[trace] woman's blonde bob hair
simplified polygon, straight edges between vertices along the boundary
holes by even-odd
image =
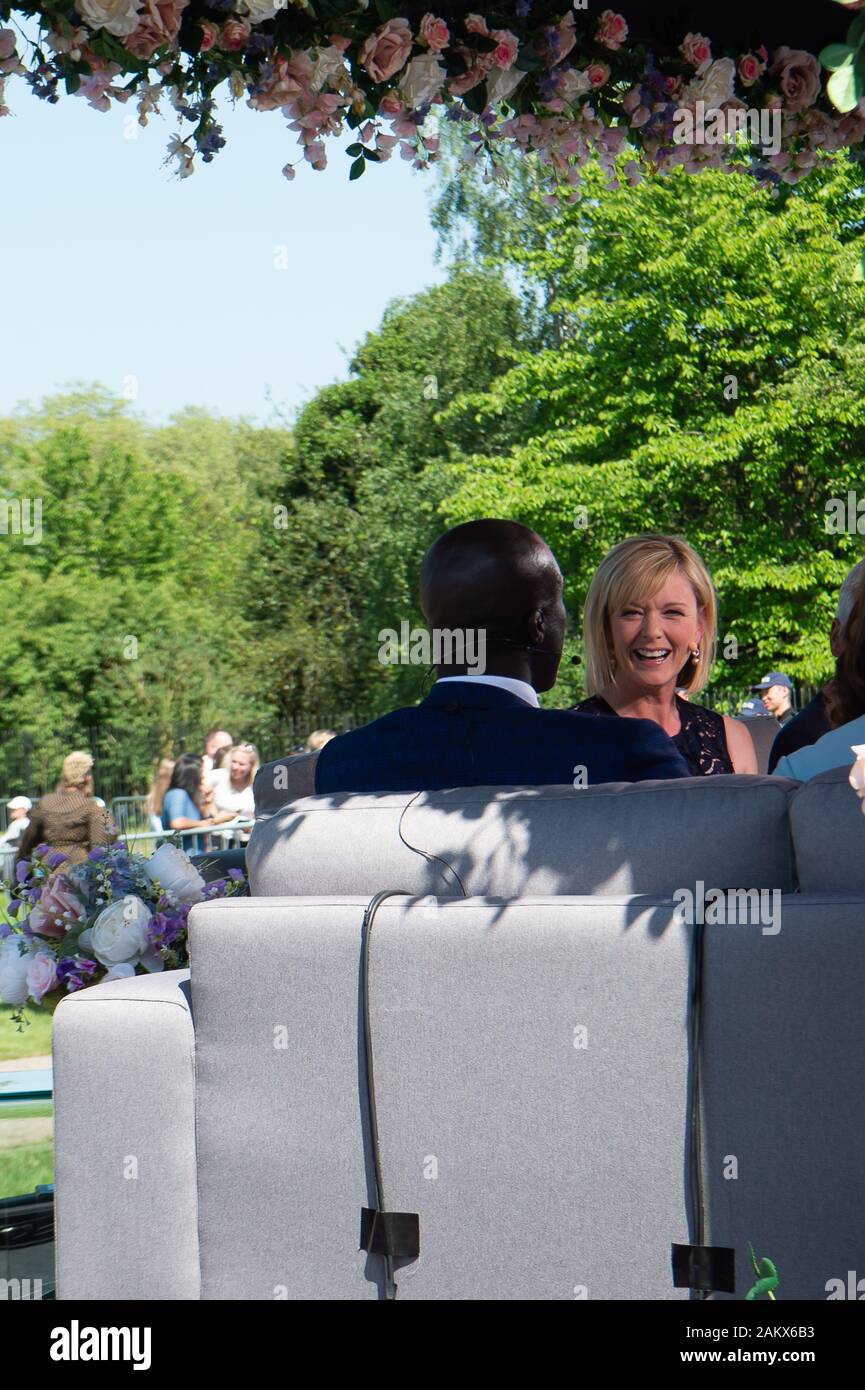
[[[689,660],[677,679],[677,686],[695,692],[704,688],[715,659],[717,640],[717,599],[710,575],[696,551],[683,539],[671,536],[647,534],[629,538],[614,546],[602,560],[591,582],[584,609],[584,636],[587,695],[597,695],[614,680],[615,665],[612,650],[611,614],[632,603],[652,598],[675,573],[682,573],[693,589],[703,630],[699,645],[700,655],[696,662]]]

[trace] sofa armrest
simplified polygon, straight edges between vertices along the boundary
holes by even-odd
[[[188,1000],[188,969],[101,983],[61,1000],[53,1022],[57,1295],[61,1299],[183,1300],[200,1297],[194,1095],[194,1030]]]

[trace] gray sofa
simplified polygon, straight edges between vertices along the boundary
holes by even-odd
[[[362,1098],[359,986],[362,914],[373,893],[395,890],[379,909],[369,944],[370,1018],[383,1192],[387,1210],[418,1214],[421,1253],[395,1269],[399,1299],[670,1299],[696,1296],[672,1282],[672,1244],[733,1251],[737,1298],[751,1285],[746,1243],[779,1265],[781,1298],[825,1299],[827,1282],[865,1265],[865,1172],[860,1161],[865,1056],[865,823],[842,769],[804,785],[772,777],[732,777],[590,788],[468,789],[417,795],[312,797],[257,825],[248,851],[253,897],[196,906],[190,917],[191,971],[103,984],[63,1000],[54,1018],[58,1297],[65,1299],[375,1299],[382,1296],[384,1260],[358,1249],[361,1209],[373,1206],[371,1140]],[[736,924],[683,921],[682,890],[741,890]],[[760,889],[775,915],[754,917]]]

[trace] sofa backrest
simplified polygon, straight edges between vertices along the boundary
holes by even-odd
[[[790,824],[799,885],[803,892],[865,892],[865,819],[859,810],[862,805],[848,782],[850,764],[827,771],[801,785],[790,801]]]
[[[262,896],[373,893],[390,887],[414,894],[484,895],[507,898],[528,895],[665,893],[700,880],[717,887],[794,888],[787,802],[798,784],[782,778],[734,776],[602,785],[577,790],[564,786],[533,788],[467,788],[417,794],[343,795],[306,798],[256,825],[247,852],[252,893]]]
[[[510,901],[388,899],[378,911],[370,945],[371,1021],[383,1184],[387,1209],[420,1215],[421,1256],[396,1272],[399,1299],[668,1299],[688,1296],[672,1284],[669,1247],[696,1241],[689,1161],[689,1105],[695,1073],[689,1033],[695,933],[663,898],[558,898]],[[382,1261],[359,1252],[360,1209],[371,1205],[370,1145],[361,1102],[359,988],[362,899],[219,900],[191,912],[192,995],[196,1035],[196,1106],[202,1294],[203,1298],[376,1298]],[[783,1299],[826,1299],[829,1283],[860,1267],[865,1240],[865,1172],[859,1159],[865,1110],[860,1081],[865,1064],[865,896],[787,895],[771,932],[759,921],[703,927],[701,1087],[704,1243],[734,1250],[738,1299],[751,1287],[747,1242],[778,1265]]]
[[[383,1185],[387,1210],[419,1214],[421,1255],[396,1272],[399,1299],[685,1299],[672,1285],[669,1244],[689,1241],[683,1144],[687,1099],[687,1013],[690,929],[672,922],[669,903],[534,898],[516,902],[387,900],[375,920],[370,947],[371,1019]],[[377,1299],[383,1261],[358,1251],[361,1208],[371,1207],[370,1150],[360,1103],[358,988],[362,899],[226,900],[196,907],[191,914],[192,995],[196,1032],[197,1139],[202,1296],[206,1299]]]
[[[747,728],[754,746],[759,774],[766,774],[772,746],[781,726],[775,718],[767,716],[756,716],[750,717],[738,716],[738,720]]]
[[[796,894],[782,900],[779,933],[765,936],[759,926],[706,927],[704,955],[702,1075],[708,1243],[745,1252],[750,1241],[758,1257],[769,1257],[779,1268],[781,1299],[827,1299],[837,1279],[846,1287],[849,1270],[865,1278],[865,1169],[860,1158],[865,1112],[862,1078],[865,1068],[865,894],[851,895]],[[740,1264],[736,1296],[741,1299],[752,1281]]]

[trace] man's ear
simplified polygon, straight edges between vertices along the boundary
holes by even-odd
[[[832,620],[829,637],[831,654],[836,660],[842,654],[844,647],[843,630],[842,625],[837,617]]]
[[[535,609],[530,614],[527,622],[526,641],[533,646],[542,646],[545,638],[547,629],[545,616],[542,609]]]

